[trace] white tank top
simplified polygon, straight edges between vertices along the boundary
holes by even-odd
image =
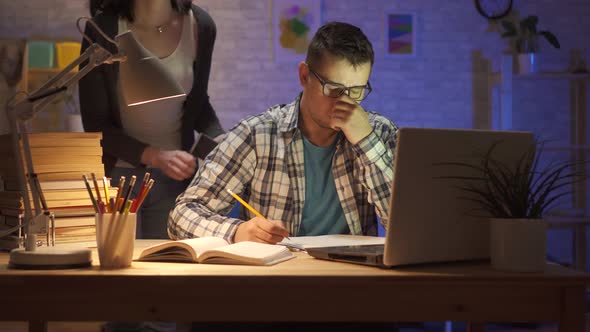
[[[185,100],[184,98],[175,98],[162,100],[130,107],[125,104],[122,97],[120,87],[118,85],[120,114],[123,128],[127,134],[149,145],[166,150],[176,150],[181,149],[181,132],[183,111],[182,106]],[[182,35],[176,49],[169,55],[161,59],[164,64],[170,71],[184,89],[187,94],[191,91],[193,80],[193,64],[196,54],[196,49],[194,33],[195,21],[193,14],[183,15]],[[129,31],[126,19],[120,18],[118,22],[118,33]],[[117,167],[133,168],[134,166],[120,159],[116,163]]]

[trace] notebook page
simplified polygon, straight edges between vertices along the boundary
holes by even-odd
[[[218,237],[204,237],[198,238],[180,240],[176,242],[182,242],[187,244],[194,249],[197,258],[206,251],[221,247],[228,245],[227,241],[222,238]]]
[[[282,246],[245,241],[214,249],[203,253],[201,258],[206,262],[243,264],[266,265],[289,258],[294,257],[290,251],[286,247]]]
[[[324,247],[344,246],[355,245],[377,245],[386,243],[384,237],[354,235],[338,234],[332,235],[310,236],[292,237],[289,239],[285,238],[279,244],[287,246],[291,246],[302,249]]]

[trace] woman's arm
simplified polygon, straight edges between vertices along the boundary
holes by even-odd
[[[194,129],[199,132],[204,133],[213,138],[214,138],[224,133],[214,109],[210,102],[208,91],[208,85],[212,60],[212,55],[216,38],[216,26],[212,17],[199,7],[193,5],[193,11],[197,24],[195,25],[196,33],[195,39],[198,43],[197,48],[197,58],[195,62],[194,69],[196,71],[195,78],[195,87],[200,90],[197,96],[198,103],[197,108],[198,115],[194,117]]]

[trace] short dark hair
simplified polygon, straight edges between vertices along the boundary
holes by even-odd
[[[91,16],[95,16],[99,12],[107,13],[124,18],[130,22],[134,22],[133,8],[136,0],[90,0],[89,7]],[[190,10],[192,2],[191,0],[170,0],[172,8],[179,13],[186,14]]]
[[[318,30],[312,39],[308,48],[306,59],[306,63],[313,67],[318,66],[322,61],[326,53],[339,59],[345,59],[355,67],[361,64],[370,63],[372,67],[374,60],[374,52],[371,43],[361,29],[351,24],[340,22],[329,22],[318,29]]]

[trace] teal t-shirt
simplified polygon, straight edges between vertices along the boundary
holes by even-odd
[[[332,171],[332,161],[338,140],[340,135],[333,144],[327,147],[318,147],[313,144],[303,136],[304,152],[305,182],[305,200],[304,204],[301,224],[296,236],[309,236],[331,234],[350,234],[349,228],[346,222],[342,208],[336,189]]]

